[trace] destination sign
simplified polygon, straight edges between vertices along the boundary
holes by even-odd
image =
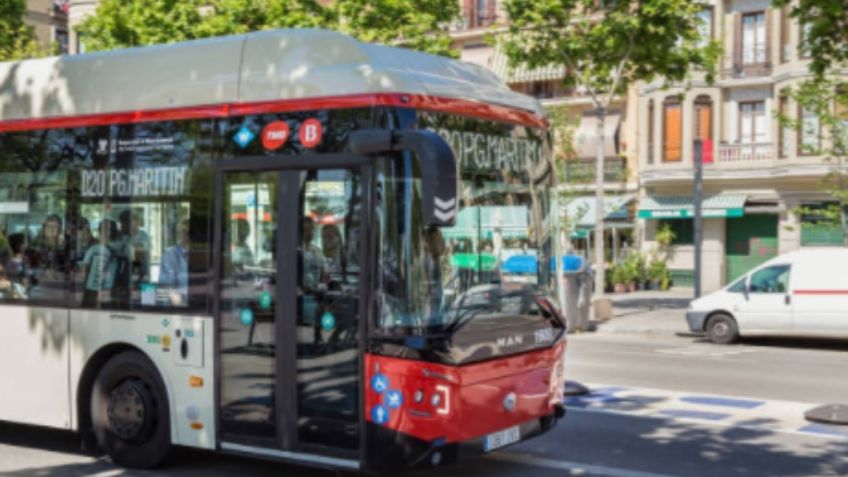
[[[156,167],[154,168],[116,169],[85,171],[81,172],[82,189],[81,193],[82,197],[95,198],[107,197],[126,198],[143,196],[150,197],[167,197],[185,195],[188,167]]]
[[[434,130],[449,143],[462,167],[490,170],[508,170],[518,173],[525,173],[534,171],[547,162],[547,149],[541,141],[523,138],[516,138],[469,131],[464,131],[445,129]]]

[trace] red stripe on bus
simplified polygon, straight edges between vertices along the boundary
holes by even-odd
[[[795,290],[793,294],[800,295],[848,295],[848,290]]]
[[[228,117],[255,114],[381,106],[404,107],[464,115],[534,127],[545,128],[548,124],[547,120],[543,117],[525,110],[468,100],[395,93],[389,94],[372,94],[273,101],[255,103],[210,105],[168,109],[148,110],[76,116],[64,116],[4,121],[0,121],[0,132],[6,132],[47,129],[101,126],[149,122]]]

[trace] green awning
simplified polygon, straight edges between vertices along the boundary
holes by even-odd
[[[640,203],[638,217],[644,219],[686,219],[694,217],[694,206],[692,197],[657,197],[647,196]],[[740,217],[744,216],[744,208],[747,197],[743,195],[715,195],[704,197],[702,204],[702,217],[709,218]]]

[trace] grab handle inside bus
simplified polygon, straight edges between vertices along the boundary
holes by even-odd
[[[349,139],[349,150],[355,154],[370,155],[389,152],[408,151],[413,152],[419,163],[422,182],[421,186],[423,219],[426,226],[447,227],[456,225],[458,205],[458,182],[456,158],[449,144],[440,136],[434,132],[426,130],[401,130],[367,129],[351,132]]]

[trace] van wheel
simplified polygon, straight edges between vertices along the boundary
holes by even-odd
[[[115,356],[107,362],[98,375],[94,384],[91,402],[91,411],[93,430],[99,447],[109,455],[116,464],[130,468],[146,469],[154,467],[163,461],[171,447],[170,424],[167,395],[163,381],[152,362],[139,351],[126,351]]]
[[[735,343],[739,337],[738,327],[734,319],[729,315],[721,313],[712,316],[707,323],[706,328],[707,337],[714,343],[723,345]]]

